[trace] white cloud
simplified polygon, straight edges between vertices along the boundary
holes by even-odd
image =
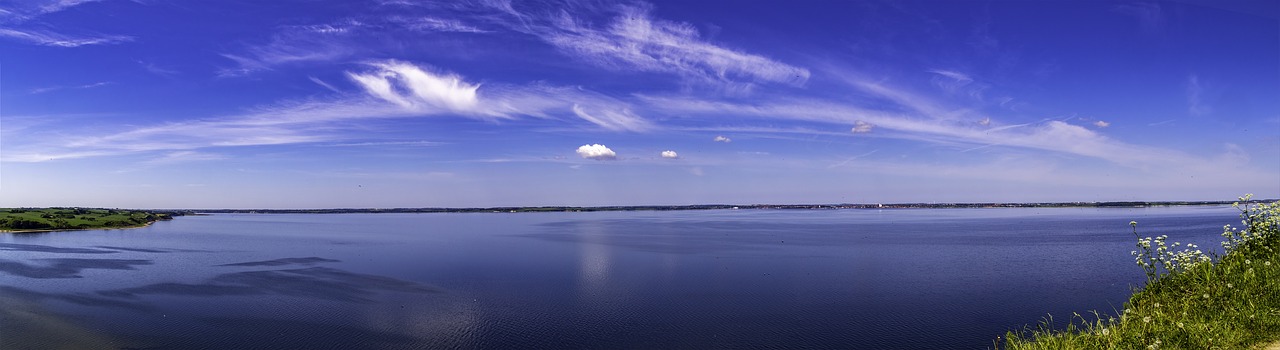
[[[406,108],[419,110],[440,109],[461,113],[480,113],[477,92],[479,85],[467,83],[459,76],[451,74],[429,72],[418,66],[400,61],[388,61],[371,64],[379,70],[368,73],[348,73],[349,77],[363,87],[370,95]]]
[[[987,117],[984,118],[978,122],[978,125],[983,126],[990,126],[992,121],[991,122],[991,118]]]
[[[249,45],[233,53],[224,53],[220,55],[234,62],[234,66],[221,69],[216,73],[221,77],[240,77],[263,71],[269,71],[280,65],[335,61],[348,58],[360,51],[359,46],[352,43],[352,38],[343,34],[352,28],[360,27],[360,23],[345,23],[332,25],[290,26],[270,36],[264,43]]]
[[[39,6],[41,13],[51,13],[56,12],[85,3],[95,2],[101,0],[55,0]]]
[[[721,142],[728,143],[733,141],[729,138],[724,136],[716,136],[713,140],[713,141],[717,142]]]
[[[1096,121],[1092,124],[1096,127],[1101,128],[1105,128],[1110,126],[1111,124],[1112,123],[1100,120]]]
[[[444,144],[440,142],[426,141],[376,141],[372,142],[364,142],[342,143],[328,144],[322,146],[333,147],[353,147],[376,146],[436,146]]]
[[[955,92],[959,89],[971,84],[974,80],[969,76],[959,72],[947,70],[930,70],[929,72],[938,75],[931,80],[933,84],[949,92]]]
[[[69,48],[90,45],[104,45],[115,44],[132,41],[134,37],[118,35],[104,35],[95,33],[67,34],[52,30],[46,25],[29,25],[42,16],[61,11],[87,3],[95,2],[100,0],[28,0],[15,2],[8,8],[0,9],[0,23],[4,23],[5,27],[0,27],[0,38],[8,38],[38,45]]]
[[[643,131],[651,129],[653,127],[651,123],[641,117],[637,116],[628,109],[624,109],[616,111],[608,109],[604,109],[592,114],[588,113],[585,108],[575,103],[571,108],[574,114],[581,118],[606,129],[614,131]]]
[[[1159,3],[1153,2],[1134,2],[1115,5],[1113,8],[1116,12],[1128,14],[1134,16],[1138,21],[1144,31],[1151,33],[1160,31],[1164,26],[1165,20],[1165,16]]]
[[[64,47],[70,48],[88,45],[99,45],[114,44],[132,41],[134,39],[130,36],[110,35],[88,36],[76,36],[64,34],[43,30],[30,29],[24,30],[5,28],[0,28],[0,37],[6,37],[45,46]]]
[[[404,19],[395,19],[395,21],[413,30],[439,32],[476,33],[487,33],[490,32],[454,19],[449,19],[430,17],[420,17],[422,18]]]
[[[491,1],[485,3],[490,11],[496,11],[510,19],[498,23],[512,30],[532,35],[581,60],[601,67],[627,71],[671,73],[688,82],[718,86],[732,92],[747,92],[758,82],[778,83],[798,86],[804,84],[810,76],[809,70],[783,63],[773,59],[721,46],[704,40],[692,24],[654,19],[647,6],[596,6],[577,4],[566,9],[530,14],[519,12],[509,2]],[[585,18],[597,18],[601,16],[613,16],[607,25],[600,26]]]
[[[576,151],[577,154],[583,158],[598,160],[613,160],[617,158],[616,153],[612,150],[605,146],[600,144],[587,144],[579,147]]]
[[[1080,155],[1104,160],[1130,167],[1144,167],[1150,165],[1170,166],[1195,162],[1206,163],[1205,159],[1166,149],[1130,144],[1114,140],[1079,126],[1060,121],[1049,121],[1040,123],[1011,125],[994,128],[979,127],[970,122],[954,119],[947,111],[941,116],[924,114],[920,117],[863,108],[852,104],[814,99],[796,99],[764,100],[751,104],[739,104],[673,97],[667,98],[645,96],[643,100],[651,107],[669,113],[693,116],[714,116],[735,115],[740,117],[777,118],[809,122],[836,124],[856,124],[859,120],[886,132],[877,132],[876,136],[950,145],[961,147],[968,145],[1014,147],[1043,150],[1059,153]],[[916,111],[934,108],[903,108]],[[916,98],[906,98],[903,102],[916,101]],[[885,85],[881,85],[881,89],[892,89]]]
[[[30,94],[40,94],[59,90],[68,89],[87,89],[109,85],[112,83],[110,82],[98,82],[89,84],[74,86],[55,86],[42,88],[38,88],[31,90]]]
[[[854,133],[868,133],[872,131],[874,127],[874,125],[865,121],[857,120],[851,130]]]
[[[137,63],[142,66],[143,69],[153,74],[162,76],[171,77],[181,73],[177,71],[172,69],[161,67],[153,63],[141,60],[136,60]]]
[[[313,76],[308,76],[309,80],[331,91],[338,93],[342,93],[342,91],[322,80]]]
[[[1186,92],[1188,107],[1188,113],[1195,115],[1204,115],[1212,113],[1212,107],[1205,103],[1204,104],[1203,97],[1204,89],[1197,75],[1190,75],[1186,87]]]
[[[227,158],[225,155],[194,151],[176,151],[174,152],[170,152],[158,158],[156,158],[142,163],[145,165],[155,165],[190,162],[201,161],[219,160]]]
[[[661,152],[661,156],[662,158],[673,159],[680,157],[679,156],[676,151],[667,150]]]

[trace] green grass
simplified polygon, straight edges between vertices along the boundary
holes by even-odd
[[[1055,329],[1050,318],[1035,327],[1008,333],[1005,338],[996,342],[997,347],[1009,349],[1250,349],[1280,339],[1280,202],[1257,205],[1241,205],[1244,229],[1224,228],[1226,254],[1211,262],[1171,261],[1196,254],[1195,249],[1181,252],[1159,251],[1163,244],[1153,245],[1156,239],[1148,238],[1145,252],[1140,239],[1135,255],[1139,263],[1148,273],[1148,284],[1134,293],[1121,311],[1104,314],[1093,312],[1083,315],[1075,314],[1065,328]]]
[[[0,230],[12,231],[57,230],[80,229],[115,228],[144,226],[154,221],[171,219],[171,214],[132,210],[69,208],[2,208],[0,212]]]

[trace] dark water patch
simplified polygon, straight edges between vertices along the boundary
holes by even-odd
[[[117,251],[85,248],[69,248],[40,245],[5,243],[0,243],[0,251],[17,251],[30,252],[53,253],[89,254],[104,254],[117,253]]]
[[[155,249],[137,248],[120,247],[110,246],[95,246],[96,248],[100,248],[113,250],[120,251],[139,252],[148,253],[167,253],[172,251]]]
[[[373,301],[372,296],[379,292],[435,293],[439,290],[416,283],[383,276],[355,273],[338,269],[321,267],[311,267],[298,269],[240,272],[219,275],[204,283],[196,284],[174,283],[160,283],[138,287],[98,292],[103,295],[121,297],[133,297],[144,295],[205,296],[211,297],[230,296],[279,295],[337,301],[369,303]]]
[[[105,298],[89,295],[61,293],[47,293],[14,287],[6,286],[0,286],[0,297],[7,298],[12,298],[27,301],[33,301],[54,300],[78,305],[94,307],[107,307],[127,309],[138,311],[146,311],[152,308],[142,303]]]
[[[271,260],[236,263],[217,265],[218,266],[271,266],[294,265],[313,265],[318,263],[331,262],[342,262],[339,260],[328,259],[316,257],[306,257],[304,258],[284,258]]]
[[[136,270],[134,266],[151,264],[152,260],[136,259],[91,259],[69,258],[57,258],[55,259],[38,259],[42,261],[49,261],[48,266],[37,266],[9,260],[0,260],[0,272],[23,277],[42,279],[65,278],[81,278],[80,272],[87,269],[130,270]]]
[[[216,337],[201,337],[187,340],[169,348],[195,348],[228,349],[252,348],[265,349],[385,349],[426,348],[413,345],[419,343],[419,339],[408,335],[374,330],[345,325],[336,325],[294,320],[259,318],[231,318],[209,317],[198,319],[215,329],[224,336]]]

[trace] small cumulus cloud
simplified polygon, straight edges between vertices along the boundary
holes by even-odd
[[[667,150],[660,153],[662,158],[673,159],[678,158],[679,156],[676,151]]]
[[[617,158],[617,156],[615,152],[604,145],[598,144],[587,144],[579,147],[576,151],[577,154],[583,158],[587,159],[602,160],[613,160]]]
[[[729,138],[724,136],[717,135],[713,140],[713,141],[717,142],[721,142],[728,143],[733,141]]]
[[[854,133],[868,133],[872,131],[874,127],[874,125],[870,123],[863,121],[855,121],[855,126],[850,130]]]
[[[1100,128],[1105,128],[1110,126],[1111,124],[1110,122],[1102,121],[1100,120],[1093,123],[1094,126]]]

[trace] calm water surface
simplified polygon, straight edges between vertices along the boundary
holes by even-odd
[[[1178,207],[1137,209],[749,210],[656,212],[432,214],[221,215],[184,217],[139,229],[0,235],[0,349],[94,348],[205,349],[254,348],[333,349],[538,348],[834,348],[970,349],[990,347],[996,337],[1052,314],[1063,320],[1073,312],[1117,310],[1143,276],[1128,254],[1135,244],[1127,222],[1137,220],[1144,235],[1168,234],[1171,240],[1216,247],[1222,225],[1239,221],[1230,207]]]

